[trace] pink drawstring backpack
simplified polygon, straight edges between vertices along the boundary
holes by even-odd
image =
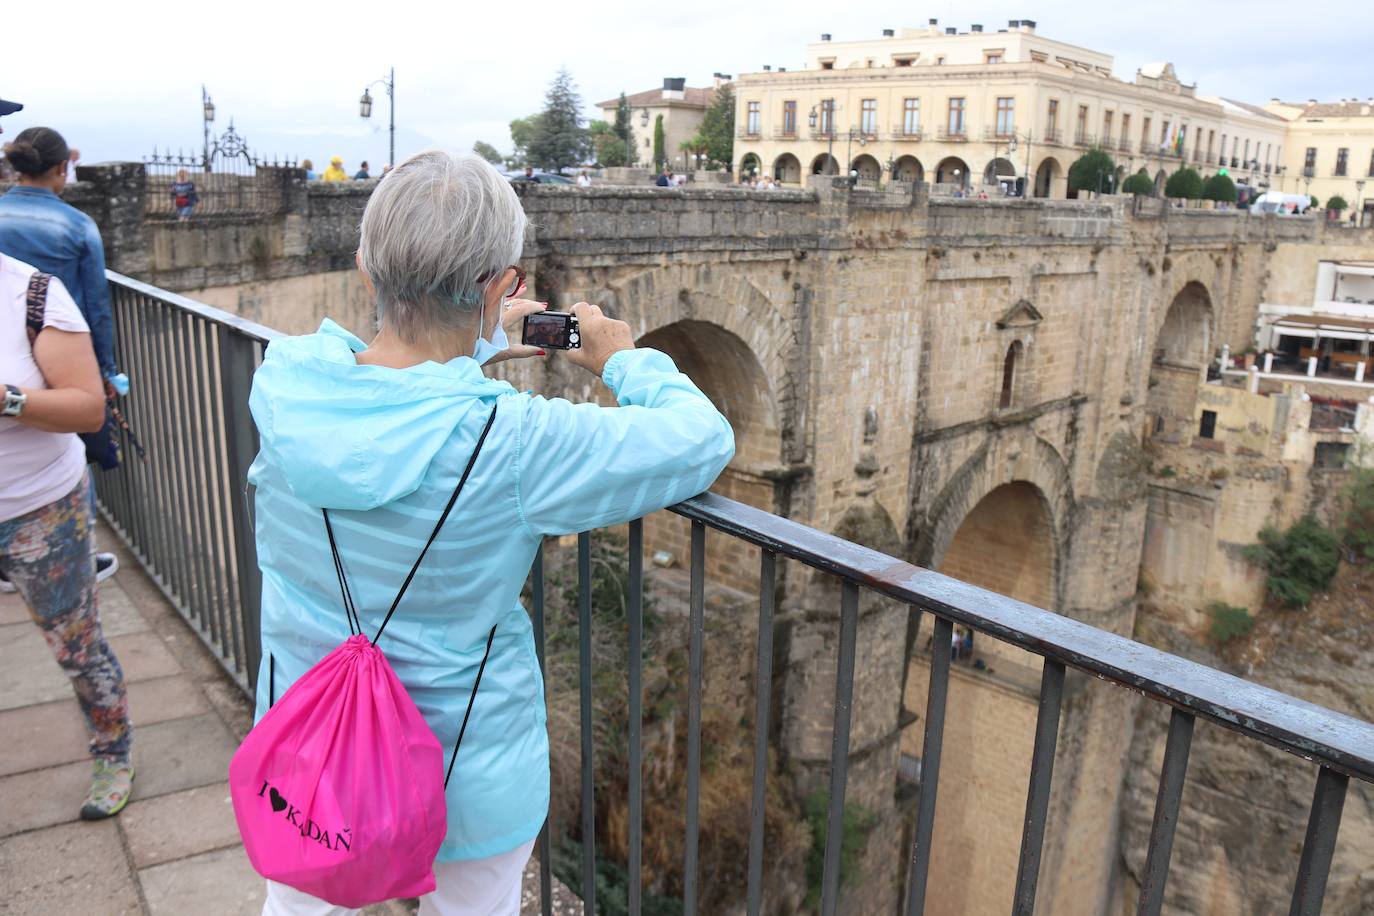
[[[327,510],[322,510],[351,635],[296,681],[251,730],[230,762],[229,781],[235,815],[248,857],[258,874],[343,907],[356,908],[399,897],[417,897],[435,890],[433,863],[447,831],[446,788],[496,632],[492,627],[445,776],[441,746],[376,644],[459,496],[495,418],[494,408],[453,494],[371,642],[365,637],[349,590]],[[275,673],[269,667],[269,702]]]

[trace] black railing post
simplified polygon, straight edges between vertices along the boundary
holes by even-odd
[[[1036,892],[1056,749],[1065,674],[1065,664],[1047,657],[1044,662],[1023,836],[1013,904],[1013,916],[1033,916]]]
[[[642,853],[642,727],[643,721],[642,702],[643,560],[643,520],[637,519],[630,522],[628,543],[629,587],[628,616],[629,694],[628,711],[629,771],[628,775],[629,841],[627,869],[628,891],[628,909],[630,916],[640,916],[642,901],[641,865]]]
[[[1195,717],[1174,708],[1171,716],[1147,858],[1136,916],[1158,916],[1162,907],[1173,841],[1187,768]]]
[[[541,679],[546,682],[547,672],[545,656],[544,555],[544,546],[542,538],[536,550],[532,567],[531,582],[533,634]],[[552,916],[552,887],[550,825],[547,815],[537,840],[537,850],[540,866],[540,898],[541,916]]]
[[[751,817],[747,885],[747,916],[760,916],[762,905],[762,871],[766,810],[767,769],[772,681],[773,626],[776,580],[776,554],[766,550],[761,552],[759,630],[757,640],[756,673],[755,681],[756,697],[753,783],[751,801]]]
[[[685,916],[693,916],[697,912],[699,869],[699,802],[701,750],[702,683],[704,643],[704,593],[705,525],[693,520],[691,532],[689,619],[689,667],[687,797],[683,906]]]
[[[1323,766],[1318,774],[1290,909],[1290,916],[1320,916],[1323,900],[1349,780],[1348,776]]]
[[[585,916],[592,916],[596,913],[595,860],[596,843],[595,834],[594,752],[593,732],[591,564],[591,532],[582,532],[578,536],[579,671],[581,732],[582,892]]]
[[[953,625],[949,619],[936,616],[934,620],[926,713],[917,814],[907,881],[906,916],[923,916],[938,788],[951,656]]]
[[[846,792],[858,615],[858,584],[846,578],[842,587],[839,647],[837,665],[826,838],[823,868],[821,916],[833,916],[838,905],[845,797]]]

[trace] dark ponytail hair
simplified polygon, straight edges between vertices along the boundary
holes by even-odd
[[[5,158],[13,168],[21,174],[30,177],[38,177],[70,158],[70,151],[63,137],[53,129],[45,127],[33,127],[20,132],[12,142],[5,144],[4,149]]]

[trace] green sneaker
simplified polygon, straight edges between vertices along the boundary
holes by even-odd
[[[80,813],[82,820],[98,820],[116,815],[124,808],[130,797],[134,772],[131,762],[125,759],[97,757],[95,763],[92,784]]]

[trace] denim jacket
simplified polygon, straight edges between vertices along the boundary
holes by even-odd
[[[89,216],[66,203],[49,190],[16,185],[0,198],[0,252],[57,277],[71,294],[90,327],[93,345],[103,378],[116,375],[113,331],[101,236],[95,223]]]

